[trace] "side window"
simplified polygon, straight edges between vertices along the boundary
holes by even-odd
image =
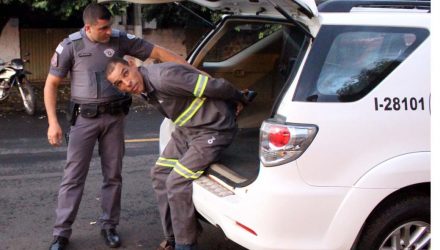
[[[398,28],[356,27],[327,26],[322,29],[316,40],[308,61],[303,75],[300,80],[294,100],[303,101],[334,102],[344,102],[355,101],[366,95],[400,64],[428,35],[427,30]]]
[[[220,62],[226,60],[231,57],[237,54],[243,50],[254,44],[258,41],[268,36],[276,31],[281,29],[282,26],[279,24],[264,24],[264,23],[246,24],[234,23],[229,25],[227,29],[227,33],[222,36],[213,48],[209,51],[204,60],[206,62]]]

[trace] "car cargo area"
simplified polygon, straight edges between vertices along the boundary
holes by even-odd
[[[235,140],[223,154],[220,161],[212,165],[207,172],[233,187],[241,187],[249,184],[256,179],[259,171],[259,130],[262,122],[272,116],[272,110],[276,104],[277,97],[282,95],[284,86],[293,79],[302,50],[307,41],[304,34],[292,24],[254,20],[228,19],[203,48],[195,60],[194,65],[214,77],[225,78],[240,89],[249,89],[257,92],[256,98],[242,112],[238,117],[239,131]]]

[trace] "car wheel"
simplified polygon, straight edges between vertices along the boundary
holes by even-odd
[[[363,250],[407,250],[418,249],[422,250],[431,248],[430,206],[430,196],[410,196],[388,202],[373,214],[371,218],[367,220],[365,227],[361,235],[356,249]]]

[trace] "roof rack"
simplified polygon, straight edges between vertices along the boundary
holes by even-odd
[[[413,9],[426,10],[431,13],[431,0],[419,1],[415,0],[411,1],[399,0],[341,0],[330,0],[322,3],[318,5],[319,12],[350,12],[354,8],[364,7],[369,8],[383,8],[406,9]]]

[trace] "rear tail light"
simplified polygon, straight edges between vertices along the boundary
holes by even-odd
[[[280,165],[297,159],[303,154],[313,140],[318,130],[318,127],[314,125],[280,123],[273,120],[267,120],[263,122],[260,131],[260,160],[262,161],[263,165],[267,167]]]

